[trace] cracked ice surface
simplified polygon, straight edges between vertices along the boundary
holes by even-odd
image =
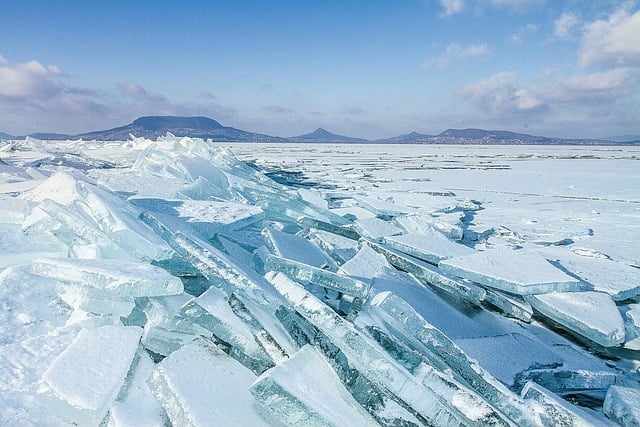
[[[636,147],[494,147],[256,144],[224,144],[168,135],[155,141],[140,139],[119,142],[43,141],[32,139],[4,143],[0,150],[0,425],[277,425],[585,425],[638,423],[639,357],[640,178]],[[280,172],[280,184],[262,172]]]

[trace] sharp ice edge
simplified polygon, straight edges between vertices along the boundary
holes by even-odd
[[[411,304],[389,292],[372,293],[375,271],[364,281],[337,270],[365,244],[385,256],[389,263],[456,301],[471,302],[476,313],[488,305],[517,320],[507,320],[531,339],[540,325],[531,321],[533,310],[592,342],[605,346],[635,348],[640,336],[636,306],[625,299],[637,296],[638,286],[625,282],[636,276],[634,268],[616,271],[620,264],[609,259],[597,260],[611,278],[592,270],[597,265],[560,249],[480,250],[492,247],[483,243],[494,229],[483,224],[471,228],[465,215],[481,208],[479,204],[451,199],[417,208],[424,200],[398,191],[382,196],[333,194],[348,215],[337,215],[318,197],[280,185],[235,158],[231,151],[200,140],[168,136],[155,141],[141,139],[98,146],[78,141],[48,144],[25,141],[23,154],[3,149],[0,154],[10,164],[0,179],[0,321],[0,424],[117,425],[170,422],[176,425],[209,425],[212,419],[253,425],[308,422],[316,424],[449,425],[596,425],[604,420],[560,398],[579,395],[604,403],[604,414],[621,424],[637,422],[637,373],[627,372],[624,352],[617,367],[593,363],[585,369],[570,361],[554,368],[534,367],[521,372],[510,390],[461,349],[454,340],[428,322]],[[565,307],[546,308],[552,298],[568,298],[574,304],[589,298],[585,283],[606,294],[606,310],[594,303],[587,316]],[[499,265],[500,273],[474,263],[474,257]],[[537,230],[531,242],[557,242]],[[569,277],[543,259],[552,260],[575,277]],[[613,314],[601,324],[595,324],[604,310]],[[521,272],[514,278],[501,275],[514,268]],[[576,360],[587,359],[583,350],[574,349]],[[510,246],[508,235],[497,246]],[[186,286],[194,279],[201,287]],[[476,250],[456,242],[462,239]],[[304,372],[313,365],[313,377]]]

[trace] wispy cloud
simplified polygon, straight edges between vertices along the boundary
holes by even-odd
[[[596,64],[610,67],[640,65],[640,10],[632,14],[622,8],[614,12],[607,18],[594,21],[585,25],[581,42],[580,64],[585,66]]]
[[[441,5],[444,10],[443,15],[446,16],[450,16],[461,12],[466,8],[465,0],[439,0]]]
[[[448,67],[452,61],[478,57],[484,57],[490,55],[490,50],[488,45],[484,43],[480,44],[473,44],[466,46],[462,46],[458,43],[455,42],[448,45],[443,55],[437,58],[426,60],[421,64],[425,68],[429,68],[436,67],[434,68],[444,69]]]
[[[513,11],[521,12],[529,8],[538,7],[543,6],[546,2],[546,0],[491,0],[491,4],[496,7],[501,7],[506,8]]]
[[[517,31],[517,32],[509,36],[509,41],[513,44],[518,44],[522,42],[525,37],[533,34],[538,31],[539,28],[538,25],[532,23],[528,23]]]
[[[285,106],[275,105],[271,105],[264,107],[264,111],[265,110],[272,113],[281,114],[289,114],[294,112],[291,108],[283,107]]]
[[[573,12],[569,11],[563,13],[559,18],[554,21],[554,33],[556,37],[560,39],[564,39],[568,38],[571,34],[573,30],[577,28],[580,21],[579,17]]]

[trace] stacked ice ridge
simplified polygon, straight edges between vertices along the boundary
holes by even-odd
[[[455,219],[479,206],[451,195],[435,195],[419,209],[368,195],[279,184],[209,141],[169,136],[154,141],[139,139],[117,143],[19,141],[2,145],[0,157],[0,425],[99,426],[320,425],[324,426],[499,425],[639,425],[640,390],[637,359],[640,346],[640,270],[612,260],[585,257],[560,246],[513,247],[487,244],[477,232],[469,238]],[[340,216],[327,202],[351,201],[352,213]]]

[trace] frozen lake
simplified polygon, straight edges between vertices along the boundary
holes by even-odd
[[[229,146],[239,159],[252,162],[259,166],[302,175],[302,180],[310,185],[318,184],[351,194],[371,195],[415,207],[430,206],[419,196],[441,193],[474,200],[483,207],[474,214],[472,228],[479,230],[495,227],[504,232],[510,230],[515,233],[573,239],[581,246],[634,265],[640,266],[640,152],[640,147],[522,146],[379,145],[256,144],[234,144]]]
[[[224,425],[491,425],[566,426],[640,422],[637,405],[640,388],[640,147],[443,146],[415,145],[221,144],[168,135],[155,141],[140,138],[121,142],[41,141],[32,139],[0,143],[0,425],[210,426],[213,419]]]

